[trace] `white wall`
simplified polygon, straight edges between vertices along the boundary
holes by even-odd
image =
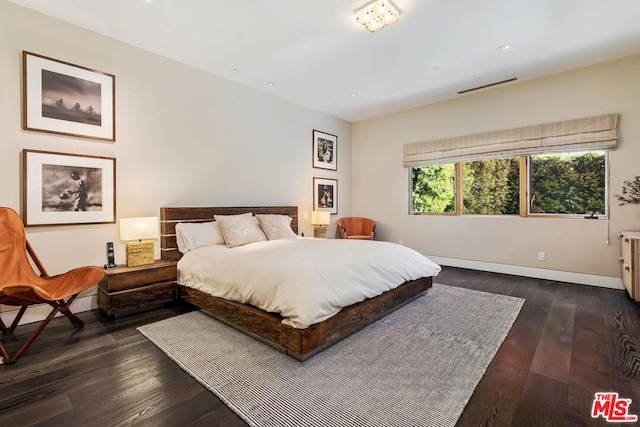
[[[582,284],[579,274],[603,276],[595,282],[620,283],[617,231],[628,229],[640,229],[640,205],[619,206],[614,196],[610,196],[611,220],[553,219],[483,216],[408,216],[409,186],[408,171],[401,166],[403,144],[610,113],[619,113],[619,148],[611,152],[611,194],[621,193],[623,181],[640,173],[640,56],[632,56],[531,81],[518,83],[474,93],[451,100],[396,114],[359,122],[353,124],[353,214],[374,218],[379,224],[377,231],[380,238],[396,242],[400,240],[422,253],[455,265],[474,266],[510,266],[505,272],[535,275],[534,269],[579,273],[570,277]],[[548,259],[544,263],[537,261],[538,251],[545,251]]]
[[[312,180],[314,176],[339,179],[339,216],[349,215],[351,210],[351,124],[159,56],[0,0],[0,201],[0,205],[12,207],[20,212],[21,194],[21,150],[26,149],[115,157],[117,181],[117,217],[158,215],[160,206],[190,206],[295,205],[300,207],[300,231],[311,236],[313,229],[304,215],[312,210]],[[116,143],[111,143],[21,130],[21,57],[24,50],[116,75]],[[101,265],[106,262],[105,242],[114,241],[117,263],[124,263],[124,245],[119,241],[117,224],[28,227],[27,236],[52,275],[80,265]],[[312,169],[312,129],[338,135],[339,171]],[[335,215],[328,233],[335,234]]]

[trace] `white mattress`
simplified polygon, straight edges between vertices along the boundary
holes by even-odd
[[[331,317],[345,307],[380,294],[405,282],[423,277],[436,276],[441,270],[440,266],[410,248],[388,242],[332,239],[297,238],[258,242],[230,249],[223,245],[206,246],[186,253],[178,263],[178,283],[229,300],[252,305],[266,311],[277,313],[284,317],[283,323],[302,329]]]

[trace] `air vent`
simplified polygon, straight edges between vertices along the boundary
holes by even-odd
[[[502,84],[514,81],[518,80],[517,79],[516,77],[509,79],[477,87],[468,89],[461,91],[457,92],[457,94],[461,94],[470,92]]]

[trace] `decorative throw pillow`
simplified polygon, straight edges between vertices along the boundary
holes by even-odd
[[[243,214],[235,215],[213,215],[218,225],[227,247],[231,248],[244,245],[255,242],[268,240],[258,224],[253,217],[251,212]]]
[[[262,229],[269,240],[273,240],[289,238],[297,238],[291,227],[292,218],[286,215],[268,214],[257,214],[256,217]]]
[[[176,239],[179,251],[184,254],[185,253],[203,246],[225,244],[225,242],[220,231],[218,224],[214,221],[208,221],[210,222],[196,223],[180,223],[176,224]]]

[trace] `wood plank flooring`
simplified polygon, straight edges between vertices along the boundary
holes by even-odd
[[[623,291],[461,269],[445,267],[435,282],[460,287],[526,298],[522,311],[461,416],[457,426],[580,426],[617,425],[590,416],[594,393],[598,391],[614,391],[631,400],[630,413],[640,415],[640,308]],[[132,425],[155,426],[245,426],[244,422],[211,393],[201,386],[138,332],[136,327],[193,310],[188,305],[177,304],[110,320],[99,309],[78,314],[87,324],[82,330],[74,330],[65,318],[54,319],[19,362],[12,366],[0,365],[0,426],[113,426]],[[5,346],[12,354],[38,324],[19,326],[14,335],[1,337]]]

